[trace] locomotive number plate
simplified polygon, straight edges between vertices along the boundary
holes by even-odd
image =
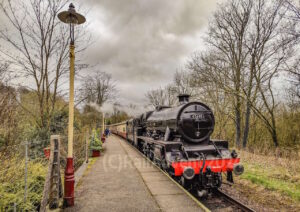
[[[202,113],[198,114],[191,114],[191,118],[194,119],[200,120],[204,119],[204,114]]]

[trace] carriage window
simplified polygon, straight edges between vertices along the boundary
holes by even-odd
[[[125,127],[123,127],[123,132],[125,132]]]

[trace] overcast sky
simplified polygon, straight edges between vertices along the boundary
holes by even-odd
[[[78,12],[83,13],[89,11],[86,15],[88,30],[91,33],[94,43],[85,51],[84,56],[76,55],[76,58],[81,58],[87,63],[93,65],[97,64],[96,69],[110,73],[116,82],[119,95],[118,102],[125,106],[131,104],[142,106],[147,104],[145,96],[146,92],[152,89],[163,87],[172,82],[174,74],[177,70],[185,67],[185,63],[192,53],[198,50],[204,50],[203,39],[204,34],[207,29],[208,22],[217,6],[222,0],[78,0],[73,2]],[[30,86],[32,83],[28,79],[18,78],[13,83]],[[0,26],[9,27],[8,21],[0,15]],[[68,90],[68,79],[66,78],[61,86],[64,90]],[[91,70],[82,74],[80,75],[90,75]],[[78,80],[74,86],[80,87]],[[111,105],[106,105],[105,108],[111,108]],[[69,9],[67,4],[64,10]]]
[[[203,35],[207,27],[208,21],[217,5],[221,1],[215,0],[104,0],[81,0],[74,3],[80,4],[91,11],[87,14],[87,22],[90,23],[89,28],[95,41],[86,54],[88,62],[92,64],[98,63],[97,68],[111,74],[117,82],[117,86],[119,90],[119,102],[126,104],[136,104],[140,105],[144,104],[145,98],[145,93],[149,90],[164,86],[172,81],[175,71],[184,66],[187,59],[192,53],[203,48]]]

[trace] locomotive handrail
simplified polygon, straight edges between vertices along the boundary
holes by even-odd
[[[187,113],[198,112],[208,113],[212,114],[212,111],[202,110],[198,110],[196,111],[186,111],[183,113]]]
[[[206,159],[203,153],[200,154],[200,155],[203,159],[203,160],[202,166],[200,170],[201,178],[203,174],[203,170],[205,166]]]
[[[212,140],[211,142],[215,148],[217,152],[220,156],[222,158],[223,158],[221,153],[216,145]]]
[[[182,146],[182,151],[183,151],[185,156],[188,161],[189,159],[189,157],[187,152],[186,151],[184,146]]]

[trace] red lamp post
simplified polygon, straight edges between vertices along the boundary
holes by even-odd
[[[68,133],[68,151],[67,162],[65,171],[64,196],[64,205],[68,207],[74,205],[74,188],[75,180],[74,176],[73,153],[73,135],[74,113],[74,71],[75,53],[74,48],[75,50],[74,39],[74,26],[77,25],[82,24],[86,21],[85,17],[76,12],[74,5],[70,3],[68,11],[59,12],[58,16],[59,20],[69,25],[70,27],[70,78],[69,101],[69,110]]]

